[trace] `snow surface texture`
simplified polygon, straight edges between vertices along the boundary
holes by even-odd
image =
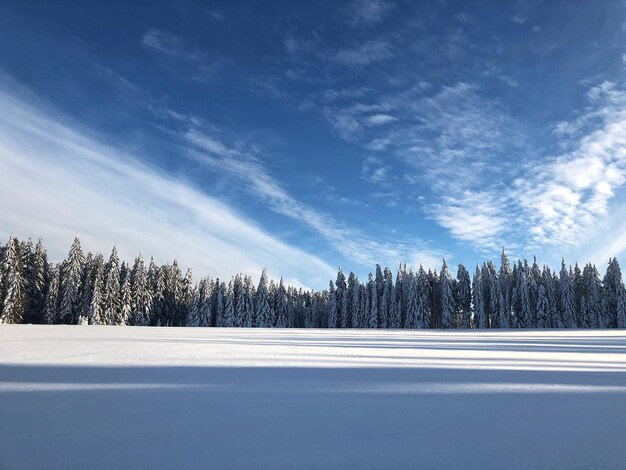
[[[626,468],[626,330],[531,331],[396,331],[106,327],[2,325],[0,329],[0,468],[434,468]]]

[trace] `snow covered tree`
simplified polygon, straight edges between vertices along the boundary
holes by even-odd
[[[224,314],[221,318],[219,325],[221,327],[234,327],[235,317],[235,303],[234,294],[233,281],[231,280],[228,285],[225,303],[224,308]]]
[[[211,325],[211,302],[212,280],[204,278],[199,281],[198,286],[193,295],[192,303],[190,307],[186,324],[192,327],[207,327]]]
[[[285,288],[284,282],[281,276],[277,292],[276,311],[276,328],[286,328],[288,324],[289,313],[288,310],[288,303],[287,292]]]
[[[257,290],[255,307],[256,319],[256,326],[261,327],[268,327],[273,315],[270,310],[267,275],[265,269],[263,269]]]
[[[245,302],[244,307],[244,312],[243,323],[242,321],[244,327],[251,327],[255,325],[255,305],[254,301],[255,295],[255,290],[250,277],[246,276],[244,283],[245,296],[244,297]]]
[[[19,242],[12,234],[3,253],[2,267],[4,286],[4,297],[0,319],[0,323],[21,323],[25,313],[27,302],[27,295],[24,260],[21,252],[21,248]]]
[[[143,258],[140,253],[136,258],[131,273],[132,290],[134,295],[134,309],[132,313],[132,324],[139,326],[146,326],[150,325],[150,320],[153,302],[153,298]]]
[[[101,255],[98,255],[94,261],[94,279],[92,291],[92,295],[88,312],[88,320],[89,324],[96,325],[108,324],[105,314],[105,299],[106,293],[104,279],[105,272],[104,261]]]
[[[621,270],[618,262],[616,258],[612,258],[609,263],[603,282],[604,311],[605,317],[603,327],[608,328],[616,328],[618,323],[618,301],[621,290],[623,286]]]
[[[486,316],[484,306],[484,291],[482,283],[482,272],[477,263],[477,265],[473,279],[473,285],[472,289],[473,299],[474,315],[473,319],[475,328],[479,329],[483,329],[487,327]]]
[[[468,329],[471,327],[471,280],[468,272],[463,264],[459,264],[457,273],[456,294],[455,293],[457,312],[458,312],[460,327]]]
[[[121,291],[121,307],[117,316],[116,317],[116,325],[128,325],[129,320],[132,316],[134,309],[134,304],[133,293],[131,287],[131,280],[129,275],[127,275],[124,280]]]
[[[550,324],[549,319],[549,304],[545,284],[540,284],[538,288],[537,295],[536,313],[537,317],[537,327],[542,329],[549,328]]]
[[[406,305],[406,316],[404,328],[409,329],[416,329],[422,327],[422,320],[420,316],[418,295],[417,290],[417,276],[411,276]],[[404,282],[407,282],[406,278]]]
[[[419,325],[417,326],[424,329],[429,328],[431,323],[430,316],[430,299],[431,295],[428,277],[421,264],[415,277],[415,286],[417,301],[417,312],[416,314]]]
[[[121,312],[121,295],[119,258],[116,245],[114,245],[106,269],[104,305],[104,316],[103,320],[106,325],[115,325]]]
[[[367,290],[368,305],[369,309],[365,312],[367,316],[367,320],[366,327],[371,328],[378,328],[378,299],[377,288],[374,276],[371,272],[368,277]]]
[[[336,288],[335,293],[336,297],[337,309],[337,322],[336,327],[342,327],[342,325],[347,323],[348,310],[347,287],[345,276],[341,267],[339,267],[337,277],[335,282]]]
[[[441,327],[447,329],[451,329],[456,327],[455,314],[456,309],[454,295],[452,287],[451,277],[449,273],[447,263],[444,258],[442,269],[440,275],[440,291],[441,313]]]
[[[68,324],[73,324],[77,323],[80,312],[79,313],[82,274],[84,257],[78,236],[76,236],[69,252],[68,257],[61,265],[61,301],[59,317],[62,322]]]
[[[326,311],[327,317],[327,328],[336,328],[337,322],[337,301],[335,287],[332,281],[330,281],[329,285],[327,305]]]
[[[50,283],[47,291],[46,298],[44,318],[44,323],[48,324],[52,324],[56,323],[59,317],[60,291],[59,293],[60,285],[60,270],[58,265],[54,265],[49,268],[50,274]]]
[[[49,276],[49,266],[46,251],[40,239],[36,245],[34,251],[29,250],[26,271],[26,281],[28,302],[24,320],[27,323],[44,323],[46,299],[47,289],[50,281]]]
[[[565,262],[563,258],[559,281],[560,291],[560,300],[561,310],[557,325],[560,328],[576,328],[575,319],[576,313],[574,293],[574,287],[568,271],[565,266]]]
[[[619,292],[617,304],[617,311],[616,328],[626,328],[626,290],[623,285]]]
[[[234,279],[233,285],[235,308],[234,317],[235,315],[234,324],[235,327],[243,327],[245,304],[245,293],[242,275],[237,274]]]

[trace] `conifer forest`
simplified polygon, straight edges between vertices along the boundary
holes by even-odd
[[[445,329],[528,328],[624,328],[626,324],[626,292],[617,258],[609,259],[603,276],[594,264],[568,266],[564,260],[558,271],[538,264],[537,259],[511,261],[503,249],[499,266],[492,261],[483,262],[470,271],[461,263],[453,273],[444,259],[439,271],[402,265],[395,272],[377,265],[365,280],[351,272],[346,275],[341,268],[327,290],[317,291],[293,287],[269,278],[264,269],[257,284],[249,275],[237,274],[229,280],[207,277],[194,281],[191,270],[183,273],[176,261],[160,266],[153,258],[146,262],[140,254],[132,263],[121,262],[115,245],[107,259],[100,253],[84,253],[78,236],[74,239],[66,259],[58,263],[50,262],[43,242],[21,241],[13,236],[0,248],[0,322],[8,323],[220,327]]]

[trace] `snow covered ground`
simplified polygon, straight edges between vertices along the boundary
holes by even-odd
[[[0,325],[0,469],[57,468],[489,468],[626,468],[626,331],[493,331],[483,332],[221,329]]]

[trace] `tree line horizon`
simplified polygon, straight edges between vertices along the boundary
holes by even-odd
[[[158,266],[153,256],[147,266],[142,256],[138,254],[132,265],[120,260],[115,244],[107,261],[101,253],[84,253],[77,235],[74,240],[67,257],[59,263],[49,262],[43,242],[21,241],[12,235],[7,243],[0,246],[0,323],[78,324],[107,325],[225,327],[447,329],[540,328],[626,328],[626,290],[617,258],[611,258],[603,278],[594,264],[567,266],[563,259],[558,273],[545,265],[539,266],[535,256],[532,263],[524,259],[511,263],[503,248],[499,268],[490,260],[477,265],[472,276],[461,262],[453,278],[445,259],[440,271],[420,267],[414,270],[401,264],[394,276],[390,268],[378,265],[363,282],[352,271],[346,276],[341,268],[327,290],[306,290],[269,279],[264,268],[256,286],[249,275],[237,274],[227,282],[208,276],[194,282],[190,268],[183,274],[176,261]]]

